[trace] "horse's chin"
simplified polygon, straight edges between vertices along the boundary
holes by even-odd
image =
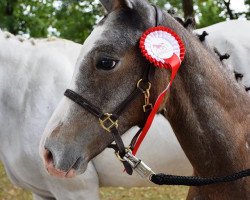
[[[86,169],[87,170],[88,165],[87,161],[86,163],[82,164],[78,170],[76,170],[76,175],[80,175],[84,173],[85,173]]]

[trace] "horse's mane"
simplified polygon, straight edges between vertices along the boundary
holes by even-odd
[[[195,20],[193,17],[189,17],[185,20],[181,17],[175,14],[174,10],[170,9],[171,10],[167,10],[168,14],[169,14],[178,22],[186,29],[192,34],[198,38],[203,45],[207,51],[213,55],[218,57],[219,56],[221,63],[223,66],[227,66],[226,65],[223,61],[222,63],[223,58],[222,60],[221,58],[226,55],[221,55],[217,48],[213,49],[211,47],[205,40],[208,33],[205,31],[200,35],[194,32],[194,31],[196,27]],[[230,56],[227,57],[227,56],[223,59],[228,59]]]
[[[61,41],[65,41],[65,39],[59,38],[54,36],[46,38],[31,38],[33,37],[28,38],[20,35],[15,35],[7,31],[3,30],[0,27],[0,36],[6,39],[10,39],[13,38],[17,40],[17,41],[21,43],[28,42],[34,46],[38,43],[48,42]]]
[[[214,57],[220,62],[226,72],[227,73],[231,73],[230,68],[227,63],[228,62],[224,62],[224,60],[230,59],[231,55],[227,53],[223,54],[220,52],[216,46],[213,47],[207,42],[206,37],[210,34],[205,31],[204,31],[200,34],[194,32],[195,30],[195,21],[192,17],[188,18],[185,21],[184,19],[180,17],[175,15],[176,14],[168,10],[167,12],[177,21],[186,29],[192,34],[196,36],[203,45],[204,48]],[[244,75],[234,69],[233,73],[235,78],[234,80],[239,84],[239,80],[243,80],[241,79],[245,76]],[[249,91],[250,89],[249,87],[245,86],[244,86],[246,91]]]

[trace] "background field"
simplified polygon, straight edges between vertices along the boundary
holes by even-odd
[[[101,197],[102,200],[184,200],[186,195],[187,195],[188,188],[186,187],[166,187],[144,188],[137,188],[127,189],[119,187],[120,188],[102,188],[100,193]],[[3,167],[1,163],[0,164],[0,200],[30,200],[32,199],[32,195],[28,192],[18,188],[14,187],[8,180]]]

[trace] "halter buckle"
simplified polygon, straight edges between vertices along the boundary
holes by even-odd
[[[113,127],[118,128],[118,120],[113,120],[112,117],[114,115],[107,113],[106,113],[101,117],[105,117],[102,119],[103,118],[99,118],[99,122],[103,129],[109,132],[111,132],[111,130]]]

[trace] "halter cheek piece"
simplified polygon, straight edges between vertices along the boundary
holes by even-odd
[[[104,130],[111,133],[115,143],[108,146],[109,148],[113,148],[117,157],[123,164],[127,173],[131,175],[134,169],[142,178],[147,178],[154,183],[160,185],[177,185],[196,186],[200,186],[212,184],[217,183],[233,181],[250,175],[250,169],[245,170],[231,175],[222,177],[206,178],[195,177],[177,176],[161,174],[156,174],[144,163],[139,159],[132,154],[132,151],[137,140],[141,133],[142,128],[138,131],[132,140],[128,148],[125,148],[125,146],[118,131],[118,127],[119,123],[118,120],[120,116],[123,112],[130,104],[134,100],[140,95],[144,95],[145,103],[143,106],[144,116],[145,116],[144,123],[140,127],[144,127],[150,113],[152,109],[152,105],[149,100],[150,96],[151,83],[150,82],[150,76],[154,74],[155,66],[149,64],[148,68],[137,83],[135,88],[133,92],[111,113],[105,113],[99,108],[94,105],[80,95],[73,91],[69,89],[67,89],[64,95],[82,107],[90,113],[99,119],[100,125]],[[156,6],[152,6],[155,8],[156,18],[156,27],[159,26],[162,21],[162,11]]]

